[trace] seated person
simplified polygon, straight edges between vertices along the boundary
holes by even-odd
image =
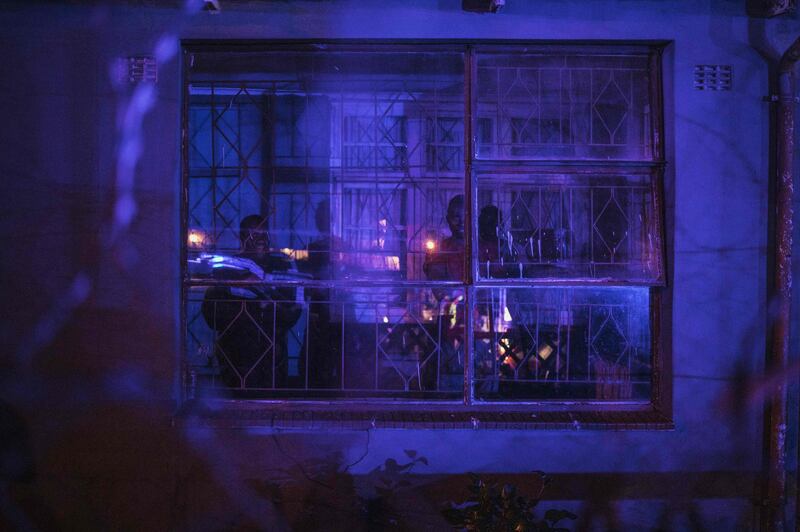
[[[432,291],[439,305],[438,324],[429,327],[431,337],[436,338],[440,330],[442,335],[439,341],[441,347],[439,365],[439,384],[435,383],[436,375],[436,360],[428,360],[422,372],[423,381],[422,386],[425,390],[458,391],[463,386],[464,332],[463,289],[437,289]],[[464,195],[455,195],[448,203],[446,218],[451,235],[443,240],[431,251],[426,255],[423,270],[429,280],[456,281],[464,281],[465,248],[464,225]]]
[[[448,204],[446,218],[451,235],[440,242],[437,249],[427,254],[423,266],[423,270],[429,280],[441,280],[460,281],[464,280],[465,247],[463,214],[464,210],[464,196],[459,194],[453,197]]]
[[[308,384],[311,389],[336,389],[344,387],[365,387],[363,383],[354,384],[354,378],[369,381],[369,367],[351,367],[362,359],[357,356],[361,351],[361,337],[352,329],[356,326],[352,303],[348,302],[346,292],[337,291],[323,284],[308,286],[306,293],[308,304],[308,324],[301,353],[301,375],[308,373]],[[330,202],[326,199],[318,204],[315,213],[315,224],[320,236],[308,245],[308,259],[299,262],[301,270],[315,280],[324,281],[345,278],[353,268],[344,259],[349,247],[340,239],[330,233]],[[348,330],[343,338],[345,326]],[[347,371],[342,375],[343,368]],[[306,369],[306,356],[308,361]]]
[[[218,333],[215,345],[215,354],[219,361],[222,384],[227,387],[241,389],[288,388],[287,333],[297,321],[302,311],[302,306],[297,299],[296,289],[292,287],[274,287],[246,271],[219,268],[214,270],[216,279],[251,281],[252,284],[239,284],[235,286],[215,286],[207,289],[202,307],[203,316],[208,325]],[[249,260],[262,270],[267,278],[272,274],[293,271],[292,262],[283,254],[271,253],[269,249],[269,235],[265,228],[266,219],[259,215],[251,215],[242,219],[240,226],[241,251],[235,257]]]
[[[506,238],[500,238],[502,219],[500,212],[495,205],[486,205],[480,212],[478,220],[478,245],[477,256],[479,273],[481,277],[492,278],[503,278],[515,276],[512,272],[519,267],[511,264],[517,260],[517,254]]]

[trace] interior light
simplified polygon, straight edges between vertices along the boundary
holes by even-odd
[[[308,259],[308,250],[300,250],[289,248],[281,248],[280,251],[285,255],[291,258],[299,261]]]
[[[548,344],[546,344],[538,350],[538,353],[539,357],[543,360],[547,360],[548,357],[552,354],[554,350],[553,347]]]
[[[425,246],[428,251],[432,251],[435,249],[436,245],[434,241],[430,239],[425,241]]]
[[[204,236],[202,232],[197,230],[190,230],[188,237],[188,241],[190,246],[195,247],[201,247],[204,241]]]

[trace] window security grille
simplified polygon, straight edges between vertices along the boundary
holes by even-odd
[[[276,48],[253,53],[214,50],[193,52],[186,81],[184,180],[185,267],[184,271],[185,359],[192,394],[295,399],[399,399],[465,401],[477,403],[551,400],[646,401],[654,395],[654,294],[663,283],[662,232],[660,221],[661,148],[657,141],[659,109],[657,59],[651,48],[637,47],[614,53],[587,47],[494,48],[406,49],[370,47]],[[258,227],[240,228],[241,221],[255,217]]]

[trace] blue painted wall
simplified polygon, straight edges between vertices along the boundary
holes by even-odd
[[[358,462],[351,471],[362,474],[411,448],[426,456],[430,464],[415,471],[428,474],[478,472],[519,473],[542,469],[567,482],[588,485],[593,474],[608,473],[617,483],[613,507],[626,528],[655,528],[666,508],[676,507],[673,529],[689,526],[688,505],[637,484],[672,479],[671,490],[687,485],[677,499],[692,499],[709,531],[749,527],[753,519],[752,480],[761,467],[761,418],[759,404],[735,405],[737,374],[756,375],[763,366],[767,325],[769,170],[768,66],[762,54],[780,54],[800,33],[798,15],[768,21],[748,20],[741,1],[514,1],[496,16],[462,13],[459,0],[269,2],[230,7],[223,1],[223,13],[188,16],[170,7],[104,7],[13,4],[0,10],[0,91],[4,114],[0,131],[0,233],[3,242],[2,293],[13,318],[4,320],[0,333],[9,354],[3,397],[26,420],[37,478],[15,489],[19,507],[33,522],[86,524],[94,528],[142,522],[217,528],[237,515],[273,511],[244,479],[262,479],[269,468],[334,453],[345,463]],[[110,67],[117,58],[150,53],[164,34],[184,39],[362,38],[609,40],[671,40],[665,60],[667,183],[673,225],[668,253],[673,301],[674,431],[476,431],[388,430],[324,434],[234,430],[198,431],[172,422],[181,327],[179,322],[180,68],[177,56],[160,64],[156,99],[143,121],[142,155],[135,172],[136,215],[122,243],[109,244],[117,150],[129,91],[114,86]],[[695,64],[732,64],[733,91],[717,93],[692,90],[692,71]],[[65,295],[76,274],[84,270],[92,284],[86,301],[72,310]],[[792,350],[798,358],[800,299],[795,293]],[[41,349],[27,341],[38,328],[53,335]],[[741,480],[742,489],[716,489],[725,474]],[[559,504],[588,512],[584,494]],[[800,236],[796,224],[794,272],[800,278]],[[797,387],[793,387],[790,413],[797,419]],[[795,454],[796,431],[790,431],[790,455]]]

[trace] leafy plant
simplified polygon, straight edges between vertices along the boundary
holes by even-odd
[[[542,488],[536,497],[530,498],[518,494],[516,487],[508,484],[500,488],[495,484],[488,484],[477,475],[470,472],[472,482],[469,488],[470,496],[466,501],[457,504],[452,502],[442,512],[445,518],[456,528],[483,532],[535,532],[544,531],[567,532],[567,528],[559,527],[558,523],[566,519],[575,519],[577,516],[568,511],[551,509],[545,512],[543,519],[537,519],[534,511],[539,502],[543,491],[549,480],[547,476],[540,472],[534,472],[542,478]]]
[[[369,474],[372,479],[373,492],[361,498],[366,519],[370,530],[399,527],[402,519],[399,512],[392,504],[393,497],[401,490],[411,486],[411,482],[405,477],[410,474],[412,469],[419,464],[428,465],[428,460],[423,456],[419,456],[416,450],[404,450],[405,455],[412,461],[402,464],[391,458],[385,460],[384,464],[373,469]]]

